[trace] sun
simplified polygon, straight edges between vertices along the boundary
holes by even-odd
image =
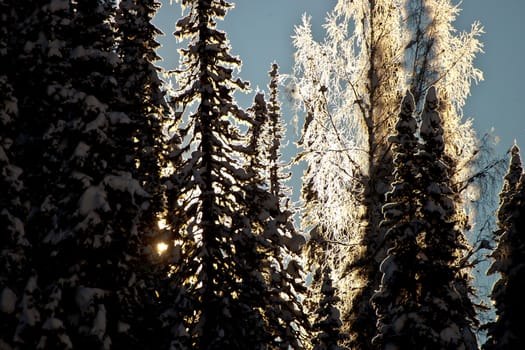
[[[168,244],[167,244],[165,242],[161,242],[156,245],[157,252],[160,256],[161,255],[168,249]]]

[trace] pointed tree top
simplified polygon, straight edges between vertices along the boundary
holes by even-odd
[[[515,142],[513,146],[512,146],[510,150],[511,156],[511,161],[510,159],[511,166],[517,166],[521,167],[521,161],[520,150],[517,144],[516,143],[516,139]]]
[[[430,109],[434,109],[437,108],[438,100],[437,91],[435,87],[436,86],[431,86],[428,90],[426,94],[425,101],[427,105],[428,105]]]
[[[510,190],[509,187],[513,188],[517,184],[522,173],[523,172],[521,156],[520,155],[520,150],[516,143],[515,143],[509,151],[511,154],[511,158],[509,164],[508,172],[505,177],[505,181],[507,182],[504,186],[504,190]]]
[[[430,143],[435,150],[443,151],[444,147],[443,135],[444,131],[441,124],[441,120],[438,109],[439,100],[437,95],[436,88],[433,86],[428,89],[425,97],[425,101],[423,113],[421,115],[422,121],[420,127],[420,134],[425,144]]]
[[[277,63],[277,62],[273,61],[275,62],[272,62],[271,66],[271,70],[270,72],[272,76],[276,74],[278,74],[279,67]]]
[[[254,98],[254,104],[258,105],[262,105],[261,106],[266,104],[265,97],[263,92],[257,92],[255,97]]]
[[[401,104],[402,112],[403,114],[407,115],[411,115],[413,112],[415,108],[415,102],[413,94],[408,90],[407,90]]]

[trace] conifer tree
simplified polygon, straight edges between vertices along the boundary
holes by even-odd
[[[287,188],[282,183],[281,166],[279,152],[279,132],[281,121],[279,111],[271,113],[262,93],[258,93],[255,97],[253,106],[247,111],[253,115],[253,124],[250,131],[250,147],[251,153],[249,170],[254,172],[251,186],[246,194],[250,220],[252,225],[252,231],[256,234],[263,253],[259,268],[267,284],[260,286],[267,289],[261,296],[267,301],[264,313],[268,326],[268,331],[271,337],[275,339],[279,338],[279,348],[285,348],[289,345],[295,347],[300,346],[297,342],[298,336],[297,327],[301,327],[301,332],[307,332],[309,328],[307,317],[302,312],[302,308],[298,300],[300,294],[304,294],[305,290],[303,283],[304,278],[301,265],[298,260],[298,254],[305,241],[304,237],[295,230],[292,221],[293,212],[282,199]],[[277,86],[272,84],[277,78],[278,74],[274,66],[272,80],[269,87],[275,99],[272,103],[274,112],[277,104]]]
[[[283,165],[280,152],[281,140],[284,129],[280,109],[278,84],[279,78],[278,66],[274,63],[269,73],[270,77],[269,90],[270,102],[266,104],[261,94],[255,102],[254,119],[262,121],[260,133],[254,127],[251,133],[251,140],[257,140],[252,150],[256,151],[256,164],[253,168],[257,173],[255,177],[262,180],[248,195],[249,201],[252,205],[252,221],[260,226],[259,230],[266,251],[264,261],[267,265],[265,273],[268,286],[267,306],[265,310],[265,315],[268,320],[270,332],[274,338],[282,338],[279,348],[285,348],[288,344],[297,347],[298,331],[298,326],[303,333],[308,332],[310,327],[307,317],[302,311],[302,306],[299,301],[299,294],[304,295],[306,291],[303,284],[304,276],[298,256],[305,242],[304,237],[294,229],[293,218],[294,212],[288,204],[290,189],[282,183],[290,177],[282,172]],[[266,113],[265,117],[257,117],[260,112]],[[262,207],[257,203],[266,203]]]
[[[146,303],[144,273],[147,267],[141,259],[144,227],[138,225],[144,210],[152,206],[149,195],[143,188],[148,177],[145,170],[135,167],[140,158],[134,141],[133,122],[140,121],[127,115],[122,105],[122,93],[118,85],[119,58],[115,52],[116,42],[112,26],[114,15],[113,2],[94,0],[71,3],[67,1],[38,1],[21,8],[16,21],[19,35],[26,40],[24,46],[13,46],[20,53],[12,79],[19,106],[15,132],[17,136],[13,149],[16,162],[22,164],[25,199],[30,214],[25,221],[25,232],[31,248],[27,255],[31,258],[24,279],[24,289],[17,299],[18,324],[10,336],[11,346],[44,349],[145,348],[149,345],[140,330],[145,323],[141,310]],[[144,122],[141,126],[143,133],[151,136],[152,132]]]
[[[159,76],[161,72],[159,67],[154,66],[154,62],[160,60],[155,50],[161,45],[156,41],[156,36],[163,34],[151,22],[160,5],[156,0],[144,1],[125,0],[120,2],[116,18],[116,23],[118,34],[117,50],[122,61],[119,68],[121,76],[119,83],[123,94],[121,102],[128,116],[132,121],[137,142],[136,149],[138,161],[136,174],[148,176],[142,181],[149,186],[157,186],[148,191],[151,194],[158,192],[158,181],[162,164],[162,146],[163,142],[162,133],[162,124],[168,112],[165,96]],[[150,132],[146,136],[145,131]]]
[[[501,163],[490,158],[487,152],[483,152],[482,145],[473,128],[472,120],[463,120],[462,109],[469,94],[471,83],[483,80],[483,73],[472,64],[476,56],[482,51],[483,44],[478,40],[484,30],[478,21],[473,23],[469,32],[458,33],[452,25],[461,9],[449,0],[410,0],[405,4],[407,23],[405,56],[407,69],[407,79],[410,89],[415,97],[417,114],[421,113],[423,107],[425,94],[430,86],[435,86],[441,95],[439,110],[444,131],[445,149],[445,160],[448,166],[454,189],[457,193],[455,201],[463,206],[457,206],[456,220],[466,227],[470,224],[464,209],[470,202],[464,199],[469,196],[469,189],[483,185],[476,175],[485,168],[491,169]],[[474,215],[486,201],[480,201],[468,210]],[[492,172],[484,170],[485,183],[493,176]]]
[[[521,237],[525,226],[523,216],[525,209],[525,182],[519,149],[515,144],[511,150],[511,159],[503,188],[500,194],[500,205],[498,212],[497,246],[492,254],[493,262],[489,269],[488,274],[500,273],[500,277],[492,288],[491,297],[496,307],[496,320],[486,325],[488,338],[482,349],[502,349],[519,348],[523,343],[523,333],[525,329],[522,317],[524,311],[521,294],[524,287],[523,281],[525,268],[523,268],[524,254],[524,241]]]
[[[40,241],[42,253],[54,256],[47,264],[48,269],[39,269],[38,284],[50,292],[43,295],[43,302],[51,304],[53,308],[47,311],[50,322],[49,332],[66,332],[73,348],[135,346],[133,322],[139,322],[141,316],[128,313],[135,303],[141,303],[135,291],[141,282],[131,265],[135,264],[140,240],[138,229],[139,209],[147,200],[148,195],[133,176],[134,160],[130,119],[117,105],[119,94],[116,70],[118,58],[114,51],[115,39],[110,25],[114,9],[109,2],[92,0],[80,2],[66,7],[72,12],[68,33],[70,71],[68,84],[52,86],[48,93],[63,104],[63,113],[54,120],[47,136],[62,153],[58,165],[52,172],[57,180],[48,191],[53,197],[45,199],[55,224]],[[45,334],[44,349],[58,346]],[[48,149],[49,154],[53,154],[53,149]],[[66,101],[59,101],[63,95]]]
[[[416,99],[416,107],[418,115],[423,107],[425,92],[433,84],[440,93],[439,111],[444,131],[443,137],[445,144],[444,159],[449,169],[456,208],[455,220],[464,230],[468,231],[468,239],[475,246],[467,253],[470,261],[476,264],[486,260],[481,250],[485,242],[490,242],[493,238],[491,231],[495,225],[493,219],[493,208],[497,206],[496,192],[505,170],[505,159],[495,155],[493,136],[487,133],[479,137],[474,130],[471,119],[465,120],[462,109],[470,92],[472,82],[478,83],[483,80],[483,73],[473,65],[475,57],[482,52],[483,46],[480,37],[484,29],[478,21],[472,24],[470,30],[458,33],[453,24],[461,10],[459,5],[447,0],[408,0],[405,6],[405,16],[407,23],[405,58],[407,69],[407,82]],[[473,269],[473,276],[476,284],[484,285],[486,278],[478,269]],[[484,288],[480,288],[475,295],[476,300],[489,301]],[[484,196],[472,201],[482,192]],[[460,258],[467,261],[467,256]],[[480,309],[482,313],[487,311]]]
[[[164,202],[161,173],[167,163],[164,144],[168,141],[163,132],[163,128],[169,117],[170,111],[160,78],[161,70],[153,64],[160,59],[155,50],[160,46],[155,37],[162,34],[151,22],[160,5],[156,0],[146,1],[125,0],[120,2],[116,13],[117,51],[120,61],[117,71],[120,95],[117,103],[119,107],[130,119],[129,137],[134,140],[133,151],[135,164],[131,170],[132,175],[150,196],[147,207],[142,208],[138,225],[142,236],[141,247],[137,247],[137,270],[141,272],[145,288],[142,292],[147,301],[131,313],[143,315],[144,323],[139,328],[144,334],[143,339],[155,338],[160,325],[157,319],[158,311],[155,294],[159,287],[159,281],[165,277],[158,274],[164,272],[163,262],[155,247],[164,240],[157,224],[164,209]]]
[[[477,324],[475,307],[469,297],[472,291],[469,286],[468,271],[459,262],[467,247],[464,235],[461,231],[461,227],[455,219],[455,208],[454,193],[451,189],[447,166],[444,157],[445,145],[443,137],[443,129],[439,112],[439,102],[435,88],[431,87],[427,92],[420,130],[420,134],[423,144],[419,156],[422,194],[420,200],[421,219],[424,225],[420,239],[422,247],[420,258],[421,270],[419,277],[421,285],[421,308],[415,325],[422,336],[421,343],[430,348],[478,349],[473,329]]]
[[[12,0],[2,0],[0,3],[1,14],[0,19],[0,63],[2,67],[0,71],[3,76],[9,72],[12,73],[9,68],[13,68],[13,64],[16,60],[15,57],[17,53],[14,49],[16,46],[20,45],[23,40],[18,41],[19,37],[10,34],[16,29],[18,16],[21,11],[18,7],[12,6],[16,3]],[[25,6],[19,6],[23,8]]]
[[[263,92],[258,92],[255,96],[252,106],[248,109],[248,113],[252,116],[253,120],[249,133],[249,148],[255,152],[250,155],[250,159],[248,169],[255,172],[261,184],[266,181],[268,177],[267,170],[264,163],[265,158],[268,156],[268,151],[266,144],[268,136],[265,132],[268,127],[269,122],[268,111],[268,107]]]
[[[510,150],[510,160],[507,173],[504,178],[503,186],[499,196],[499,207],[497,212],[498,222],[498,229],[495,233],[499,236],[504,232],[508,224],[509,217],[509,213],[513,210],[511,206],[513,198],[516,195],[517,189],[523,170],[519,147],[515,144]]]
[[[478,40],[484,30],[478,21],[473,23],[470,31],[458,33],[452,25],[461,9],[449,0],[408,0],[405,5],[405,15],[407,22],[405,57],[407,69],[407,80],[416,101],[416,109],[419,114],[423,107],[425,93],[430,86],[435,86],[441,93],[440,110],[444,131],[446,162],[450,168],[452,179],[458,188],[464,185],[476,171],[473,167],[476,162],[480,160],[479,149],[479,142],[473,129],[471,120],[464,121],[462,109],[469,94],[471,83],[483,80],[483,73],[472,64],[476,56],[482,51],[483,44]]]
[[[23,195],[24,187],[20,177],[23,170],[14,163],[15,156],[12,147],[16,135],[14,125],[18,116],[18,106],[17,99],[13,95],[13,89],[6,76],[1,71],[0,76],[0,190],[1,194],[0,199],[0,264],[2,268],[0,275],[0,328],[0,348],[6,348],[11,341],[18,322],[16,303],[23,297],[28,267],[28,257],[29,243],[25,234],[25,222],[27,211],[23,204]]]
[[[337,303],[341,300],[336,295],[337,290],[332,285],[331,272],[329,267],[325,267],[323,273],[323,281],[321,289],[321,298],[318,309],[316,311],[316,319],[313,325],[313,329],[316,334],[312,341],[313,346],[313,350],[345,350],[346,348],[339,345],[346,339],[346,335],[341,332],[342,323],[340,319],[340,313],[337,307]]]
[[[18,101],[14,94],[13,88],[8,75],[13,59],[14,52],[10,49],[9,34],[15,28],[14,24],[16,16],[8,1],[1,1],[0,5],[2,16],[0,16],[0,133],[0,192],[3,194],[0,199],[0,214],[1,226],[4,230],[0,239],[2,250],[0,259],[2,259],[1,265],[5,267],[0,276],[2,289],[9,288],[9,284],[13,282],[12,278],[23,275],[17,270],[24,265],[23,261],[25,258],[23,248],[27,243],[24,233],[24,213],[20,196],[23,186],[20,177],[22,169],[15,164],[12,146],[16,137],[16,130],[14,126],[18,115]]]
[[[382,224],[389,227],[385,238],[393,240],[393,246],[380,266],[383,276],[380,290],[374,295],[373,302],[379,315],[378,334],[373,341],[384,350],[390,347],[432,349],[444,348],[465,349],[476,349],[477,345],[472,330],[475,320],[475,311],[468,294],[468,283],[457,257],[465,247],[458,223],[454,221],[454,204],[446,165],[443,159],[444,148],[443,135],[438,109],[439,105],[435,88],[431,87],[427,93],[420,132],[423,143],[420,152],[415,135],[417,123],[412,115],[415,105],[412,95],[407,96],[403,104],[399,122],[396,127],[398,133],[390,138],[395,154],[396,177],[392,191],[387,196],[388,203],[384,206],[385,220]]]
[[[17,20],[21,10],[13,1],[0,1],[0,151],[0,263],[1,268],[0,275],[0,348],[10,349],[16,329],[19,325],[19,319],[24,310],[20,306],[30,269],[30,245],[25,233],[25,226],[28,210],[24,203],[27,196],[22,178],[23,171],[20,166],[15,143],[18,135],[19,111],[19,105],[12,82],[14,78],[15,66],[20,53],[19,48],[24,39],[12,34],[18,32]],[[33,306],[28,302],[25,309],[29,309]]]
[[[19,175],[24,185],[24,192],[20,199],[27,207],[28,216],[22,221],[29,248],[26,252],[26,269],[20,277],[23,282],[24,289],[18,291],[16,311],[17,321],[15,329],[9,329],[9,345],[30,348],[40,345],[43,349],[46,345],[58,348],[71,348],[71,340],[65,331],[63,323],[52,309],[56,307],[55,300],[59,293],[52,286],[42,285],[40,278],[46,274],[53,251],[42,247],[48,234],[57,229],[57,209],[52,204],[58,202],[56,190],[60,182],[59,177],[60,160],[66,158],[60,142],[51,135],[57,126],[64,128],[65,96],[53,95],[52,90],[59,86],[65,86],[70,80],[68,26],[70,19],[69,5],[63,6],[52,6],[50,1],[37,1],[30,4],[26,3],[12,11],[15,33],[11,39],[11,55],[17,58],[11,61],[12,72],[10,78],[18,103],[18,115],[12,124],[13,142],[11,150],[12,161],[25,170]]]
[[[380,266],[382,277],[380,288],[374,295],[372,301],[378,315],[378,334],[373,341],[378,348],[385,349],[391,346],[402,348],[418,348],[421,344],[410,324],[409,317],[417,314],[418,307],[419,277],[421,273],[421,266],[418,255],[421,251],[418,240],[418,236],[422,227],[417,198],[421,191],[418,187],[418,163],[416,157],[419,145],[416,137],[417,123],[414,117],[415,103],[412,94],[407,91],[400,108],[399,119],[396,125],[396,132],[388,138],[392,145],[394,158],[395,176],[391,191],[387,193],[386,198],[387,202],[383,208],[384,220],[381,224],[387,229],[385,237],[390,241],[392,246],[388,251],[387,256]]]
[[[302,348],[299,339],[301,311],[292,290],[282,280],[296,264],[293,260],[285,267],[279,257],[272,256],[276,239],[280,239],[278,202],[270,193],[259,186],[261,178],[256,169],[261,160],[256,159],[258,145],[241,132],[238,124],[246,124],[253,134],[258,134],[265,120],[265,103],[261,95],[257,95],[253,112],[259,116],[254,118],[240,109],[231,96],[235,90],[245,90],[248,85],[239,79],[233,80],[233,71],[240,65],[240,60],[230,55],[225,33],[216,29],[216,20],[224,17],[232,5],[224,1],[186,0],[181,3],[186,10],[184,17],[177,22],[175,34],[177,38],[190,41],[187,47],[181,50],[182,64],[176,72],[179,89],[172,102],[178,109],[176,116],[181,123],[180,129],[182,158],[168,181],[168,226],[172,235],[167,257],[170,267],[170,289],[161,298],[169,298],[170,306],[162,316],[171,333],[171,349],[228,349]],[[283,298],[281,292],[290,298]]]
[[[285,188],[281,183],[289,178],[289,174],[283,174],[281,169],[284,165],[280,163],[281,153],[280,155],[281,141],[286,132],[285,128],[282,122],[281,111],[281,107],[279,101],[279,66],[273,62],[270,72],[270,82],[268,87],[270,96],[268,106],[269,118],[267,134],[269,134],[267,156],[268,161],[267,168],[269,179],[270,191],[274,196],[278,196],[281,200],[287,198],[290,191]]]

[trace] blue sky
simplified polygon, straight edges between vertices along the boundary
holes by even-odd
[[[525,79],[525,22],[520,18],[525,12],[525,0],[464,0],[461,5],[462,10],[455,24],[458,30],[468,29],[474,20],[479,20],[485,28],[485,33],[480,40],[484,43],[484,53],[477,58],[476,65],[483,70],[485,77],[484,81],[472,87],[471,94],[464,109],[464,116],[473,118],[475,127],[480,136],[493,128],[500,141],[496,149],[501,155],[512,145],[515,138],[525,153],[525,96],[521,96],[521,87]],[[293,50],[291,39],[295,25],[300,23],[301,16],[306,12],[312,16],[312,23],[320,40],[323,35],[321,26],[326,13],[334,7],[336,0],[237,0],[235,8],[230,11],[224,22],[220,23],[220,27],[226,31],[232,47],[232,53],[239,56],[243,62],[242,70],[239,75],[242,79],[250,81],[252,89],[259,87],[265,88],[268,81],[267,75],[271,62],[276,61],[280,66],[281,74],[290,72],[293,62]],[[166,35],[159,39],[164,47],[159,51],[164,60],[161,64],[168,69],[174,69],[177,63],[175,41],[172,35],[175,23],[181,14],[180,4],[174,2],[171,6],[169,0],[163,0],[163,5],[154,22]],[[246,107],[251,103],[252,95],[237,97],[241,106]],[[290,119],[291,115],[285,115],[285,119]]]

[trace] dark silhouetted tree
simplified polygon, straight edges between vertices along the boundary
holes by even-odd
[[[15,164],[16,156],[13,152],[12,146],[16,137],[16,128],[14,128],[18,114],[18,102],[13,93],[13,89],[6,75],[5,66],[0,72],[0,190],[1,194],[0,199],[0,264],[2,268],[0,275],[0,329],[0,348],[8,348],[18,324],[18,313],[17,304],[22,298],[28,272],[28,257],[29,243],[25,234],[25,223],[27,212],[23,202],[24,185],[20,178],[23,170]],[[6,49],[2,40],[0,50]]]
[[[313,324],[313,330],[315,335],[312,340],[313,350],[344,350],[348,349],[340,345],[346,340],[347,335],[343,334],[341,330],[342,324],[339,311],[336,305],[340,302],[340,298],[336,294],[337,290],[332,286],[331,272],[329,267],[325,267],[323,273],[323,279],[320,293],[321,297],[316,312],[316,318]]]
[[[420,130],[420,134],[423,144],[418,155],[420,167],[421,187],[420,208],[423,225],[419,240],[421,247],[419,280],[421,284],[419,317],[414,324],[421,336],[418,342],[428,348],[478,349],[473,329],[477,324],[475,307],[469,298],[472,291],[469,285],[468,270],[459,262],[468,247],[460,225],[456,220],[456,203],[454,199],[455,194],[451,189],[451,180],[445,157],[445,146],[442,123],[439,112],[439,102],[435,88],[431,86],[426,95]]]
[[[123,100],[127,97],[119,85],[124,71],[116,51],[113,2],[96,0],[77,2],[54,0],[25,4],[16,10],[17,36],[25,40],[25,44],[11,46],[18,55],[11,78],[14,93],[18,101],[18,115],[14,124],[13,163],[24,169],[20,177],[23,182],[23,202],[29,214],[23,223],[29,248],[23,291],[18,291],[16,302],[18,324],[8,339],[13,347],[46,349],[147,348],[149,341],[141,330],[146,323],[143,311],[153,292],[148,285],[148,262],[144,260],[144,233],[151,230],[142,219],[161,208],[147,191],[155,188],[153,169],[141,166],[150,137],[160,131],[145,121],[159,108],[140,106],[129,115]],[[149,79],[154,79],[150,70]]]
[[[254,232],[258,232],[265,254],[261,267],[267,283],[265,316],[268,320],[269,331],[273,339],[281,339],[277,344],[281,349],[289,346],[298,347],[299,332],[308,332],[310,328],[307,317],[302,311],[302,306],[299,302],[299,294],[304,295],[306,290],[303,284],[304,276],[298,257],[305,242],[304,237],[295,230],[292,219],[294,213],[288,204],[290,190],[282,182],[289,177],[282,172],[283,165],[280,152],[280,144],[284,127],[281,119],[278,86],[279,73],[277,64],[273,64],[270,73],[270,82],[268,87],[270,92],[270,100],[268,104],[261,93],[256,95],[253,106],[249,111],[253,114],[254,121],[250,133],[250,148],[253,153],[250,163],[250,169],[255,172],[253,187],[247,195],[251,208],[251,217]]]
[[[380,266],[382,277],[380,288],[374,295],[372,301],[378,316],[378,334],[373,341],[380,349],[386,349],[390,346],[402,348],[416,348],[422,345],[414,329],[417,320],[410,320],[411,316],[416,317],[420,302],[418,298],[420,291],[420,284],[419,277],[421,273],[420,250],[418,237],[422,228],[418,198],[421,193],[419,173],[419,166],[416,155],[419,145],[416,135],[418,125],[414,116],[415,104],[412,94],[408,91],[401,104],[399,119],[396,125],[396,133],[388,138],[392,144],[394,168],[394,180],[391,191],[387,193],[386,198],[387,204],[383,207],[384,221],[380,224],[387,229],[385,238],[391,242],[391,247],[388,251],[387,256]]]
[[[500,196],[500,205],[498,213],[497,247],[491,255],[493,262],[488,271],[489,274],[499,273],[500,275],[491,292],[491,298],[494,302],[496,310],[496,320],[486,325],[488,332],[488,338],[482,349],[512,349],[521,347],[524,340],[525,325],[522,318],[524,308],[521,295],[525,285],[524,281],[525,271],[525,241],[522,236],[525,229],[524,215],[525,211],[525,180],[518,146],[514,145],[511,150],[511,157],[507,175]]]
[[[445,349],[478,349],[472,327],[476,324],[474,304],[469,299],[467,271],[458,263],[466,246],[458,223],[454,221],[455,204],[448,174],[448,168],[443,159],[444,151],[443,131],[438,111],[439,105],[435,88],[431,86],[426,95],[420,130],[420,134],[423,144],[419,146],[415,135],[417,124],[412,114],[416,106],[411,95],[407,96],[402,105],[399,122],[396,126],[397,133],[389,139],[393,143],[395,171],[393,190],[386,195],[388,203],[384,206],[385,226],[389,228],[385,237],[394,243],[380,267],[383,274],[381,287],[372,300],[378,312],[378,334],[373,340],[381,349],[398,348]]]

